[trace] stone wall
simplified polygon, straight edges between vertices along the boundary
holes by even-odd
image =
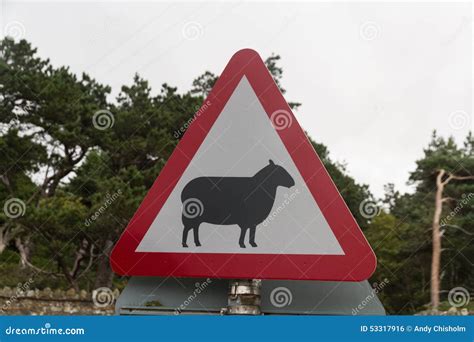
[[[42,290],[36,289],[29,289],[4,287],[0,292],[0,315],[110,315],[114,314],[114,303],[119,294],[119,290],[112,290],[104,288],[96,290],[92,293],[82,290],[78,293],[72,288],[66,291],[58,289],[54,290],[47,288]]]

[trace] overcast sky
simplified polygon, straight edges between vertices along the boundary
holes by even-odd
[[[411,191],[406,183],[417,159],[421,157],[434,128],[444,136],[453,135],[459,143],[473,127],[472,108],[472,4],[426,3],[335,3],[251,2],[201,3],[163,2],[93,2],[79,3],[2,1],[0,18],[3,34],[26,38],[38,48],[40,56],[49,57],[55,66],[69,65],[74,72],[86,72],[101,82],[112,86],[115,95],[122,84],[130,84],[135,71],[150,82],[156,94],[164,82],[177,87],[182,92],[189,90],[193,79],[206,70],[219,74],[233,54],[241,48],[249,47],[257,50],[264,59],[273,52],[282,56],[281,65],[284,70],[283,85],[287,90],[286,99],[304,104],[295,114],[301,125],[317,141],[327,145],[334,160],[347,163],[348,171],[358,182],[369,184],[373,193],[382,197],[384,183],[393,182],[400,191]]]

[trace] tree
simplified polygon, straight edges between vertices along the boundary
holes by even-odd
[[[4,226],[21,226],[21,236],[16,237],[16,244],[20,252],[27,249],[22,242],[30,241],[31,234],[47,236],[48,243],[42,242],[49,249],[51,258],[58,264],[61,273],[69,282],[71,286],[78,287],[66,264],[70,253],[78,255],[82,249],[83,240],[75,225],[68,226],[69,231],[74,233],[69,241],[64,231],[49,231],[50,227],[59,228],[63,224],[79,223],[81,210],[70,210],[72,206],[79,205],[78,199],[69,194],[56,195],[62,182],[72,175],[91,148],[99,144],[101,140],[100,131],[94,126],[93,116],[96,111],[108,109],[106,97],[110,91],[109,87],[101,85],[84,73],[79,79],[65,67],[55,68],[46,60],[37,57],[37,52],[24,39],[17,43],[7,37],[0,42],[0,100],[0,121],[11,133],[1,136],[6,146],[14,144],[14,140],[21,141],[22,145],[28,152],[28,158],[17,160],[10,158],[2,168],[3,183],[8,190],[11,175],[8,171],[22,166],[28,168],[20,174],[29,179],[30,189],[25,217],[5,220]],[[72,251],[68,248],[57,248],[60,244],[76,244],[76,252]],[[36,179],[41,175],[42,181],[35,183],[31,172],[35,172]],[[24,197],[19,191],[12,191],[11,196]],[[32,265],[27,259],[22,262]],[[22,148],[15,148],[18,154]],[[57,224],[46,224],[49,221]],[[49,218],[44,212],[50,213]],[[73,265],[79,265],[73,261]]]
[[[449,173],[459,176],[468,176],[474,169],[472,154],[472,134],[468,135],[463,147],[456,146],[452,138],[444,139],[433,134],[432,140],[424,151],[424,155],[417,163],[416,169],[411,173],[410,182],[416,186],[414,193],[399,194],[392,184],[387,185],[384,202],[389,213],[382,213],[369,222],[366,235],[378,258],[378,267],[373,277],[374,281],[386,278],[390,279],[390,286],[384,288],[381,294],[385,306],[391,313],[413,313],[426,309],[426,304],[430,303],[431,309],[436,301],[431,295],[447,293],[452,288],[461,286],[468,289],[474,280],[470,261],[474,256],[474,249],[471,242],[474,230],[474,181],[467,179],[451,181],[444,186],[442,198],[453,198],[442,202],[441,213],[435,209],[438,188],[436,182],[441,169],[445,170],[445,175],[441,177],[442,181],[446,180]],[[439,263],[439,290],[432,290],[433,261],[436,257],[436,245],[433,250],[433,239],[437,236],[444,243],[439,245],[440,256]],[[433,223],[439,214],[439,234],[434,235]]]
[[[378,283],[383,282],[387,284],[379,294],[381,300],[386,310],[390,312],[398,313],[401,308],[400,303],[413,302],[414,295],[418,290],[419,281],[422,276],[421,272],[416,273],[398,272],[398,270],[412,266],[405,263],[406,259],[404,257],[408,255],[407,244],[406,242],[413,238],[413,232],[408,224],[402,222],[393,215],[382,211],[380,214],[372,219],[365,232],[366,236],[370,243],[377,257],[377,269],[372,277],[373,283]]]
[[[190,91],[181,92],[165,83],[155,96],[147,81],[136,75],[130,85],[123,86],[119,95],[113,103],[106,100],[111,88],[100,84],[87,75],[76,76],[66,67],[55,68],[48,60],[37,57],[37,51],[26,41],[15,42],[7,38],[0,43],[0,122],[4,129],[0,135],[0,146],[7,157],[0,161],[1,174],[0,199],[4,201],[13,196],[25,200],[27,209],[23,216],[14,219],[0,215],[3,235],[4,247],[19,253],[21,264],[39,276],[44,276],[46,284],[54,283],[76,288],[112,286],[113,276],[109,263],[111,249],[173,151],[186,128],[217,79],[214,74],[207,72],[195,80]],[[358,211],[359,202],[369,195],[367,187],[356,184],[341,165],[332,161],[325,146],[311,141],[359,221],[366,224]],[[281,85],[282,69],[276,64],[280,57],[272,55],[265,62],[283,92]]]
[[[192,84],[191,94],[197,95],[203,98],[207,97],[207,96],[214,86],[218,78],[219,77],[209,71],[205,71],[205,72],[194,80]]]
[[[368,185],[362,184],[357,184],[355,180],[350,176],[348,174],[344,165],[335,162],[330,158],[328,149],[325,145],[316,142],[310,137],[308,137],[313,147],[324,165],[349,208],[351,212],[362,229],[365,229],[368,223],[368,218],[363,215],[360,210],[360,205],[364,200],[367,201],[369,200],[375,203],[372,195],[369,190]]]
[[[209,71],[205,71],[205,72],[194,80],[192,84],[191,94],[197,95],[205,98],[209,93],[213,87],[218,78],[215,74]],[[273,54],[264,61],[266,66],[270,72],[275,82],[279,88],[283,95],[287,91],[282,87],[281,82],[283,75],[283,69],[278,65],[278,61],[282,58],[278,55]],[[301,105],[301,103],[295,102],[288,102],[290,108],[297,110]]]
[[[115,242],[123,231],[170,155],[177,143],[173,131],[193,115],[200,99],[189,94],[179,95],[177,89],[164,84],[160,94],[153,96],[147,81],[136,75],[131,86],[124,86],[117,99],[117,103],[114,107],[114,125],[106,130],[99,149],[89,154],[84,164],[78,169],[76,177],[70,182],[68,189],[83,199],[83,203],[89,208],[89,217],[95,217],[98,212],[97,218],[89,222],[87,230],[92,242],[99,251],[96,262],[96,278],[93,287],[111,286],[113,277],[109,264],[109,256]],[[112,196],[113,203],[106,205]]]
[[[46,161],[46,150],[40,145],[31,141],[30,137],[26,136],[21,137],[17,128],[11,127],[0,137],[0,149],[3,157],[0,161],[0,179],[2,186],[0,189],[0,200],[6,204],[9,199],[14,206],[15,200],[20,207],[22,204],[26,207],[32,200],[36,191],[36,186],[29,177],[30,174],[39,171],[39,166]],[[21,218],[12,218],[8,216],[8,208],[0,213],[0,255],[11,241],[16,238],[20,245],[19,237],[24,229],[21,223]],[[22,257],[27,257],[28,251],[28,246],[21,246]]]
[[[283,70],[282,68],[278,66],[278,62],[281,58],[280,56],[272,53],[272,55],[268,57],[265,61],[265,64],[268,69],[272,75],[277,85],[282,93],[282,94],[286,94],[286,90],[281,86],[281,80],[283,76]],[[299,108],[301,105],[301,103],[295,102],[289,102],[288,104],[291,108],[295,110]]]
[[[432,245],[431,278],[430,282],[431,292],[431,306],[434,311],[438,311],[440,288],[440,275],[442,244],[442,238],[445,232],[441,227],[440,223],[443,210],[443,203],[451,202],[456,203],[462,198],[462,194],[471,193],[474,189],[474,176],[470,173],[474,171],[474,162],[472,150],[473,139],[471,134],[467,137],[464,148],[459,148],[451,137],[447,140],[436,136],[434,131],[431,143],[425,151],[425,157],[417,162],[417,170],[411,174],[411,180],[417,182],[417,190],[430,193],[432,188],[435,188],[434,201],[434,208],[432,218]],[[446,225],[443,228],[452,227],[460,229],[460,233],[468,231],[458,226]],[[452,184],[455,182],[459,184]]]

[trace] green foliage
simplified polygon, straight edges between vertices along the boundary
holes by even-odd
[[[430,300],[431,234],[437,171],[442,169],[459,176],[474,175],[474,162],[472,144],[472,134],[468,135],[462,147],[457,146],[452,138],[445,139],[434,134],[428,146],[424,151],[424,156],[416,162],[417,168],[411,173],[410,180],[417,187],[413,194],[399,194],[392,185],[386,186],[387,193],[384,201],[390,210],[390,216],[380,215],[371,222],[367,231],[367,237],[374,249],[378,258],[378,267],[374,279],[389,278],[390,286],[384,289],[382,295],[390,313],[412,313],[425,309]],[[446,186],[444,196],[452,199],[443,203],[442,226],[443,233],[442,240],[443,248],[441,264],[441,276],[442,296],[445,300],[450,289],[460,286],[472,291],[474,276],[470,260],[474,260],[474,249],[472,243],[474,232],[474,180],[453,180]]]
[[[209,71],[207,71],[201,75],[194,80],[192,86],[193,86],[190,92],[191,94],[195,94],[201,97],[205,98],[209,93],[213,87],[216,82],[218,78],[215,74]],[[281,82],[283,75],[283,69],[278,65],[278,61],[282,58],[278,55],[273,54],[264,61],[266,66],[270,72],[275,82],[279,88],[283,95],[287,91],[282,87]],[[297,110],[301,105],[301,103],[295,102],[288,102],[290,108]]]
[[[19,218],[0,217],[1,226],[9,252],[24,248],[30,266],[21,268],[23,272],[34,271],[36,276],[50,274],[61,283],[76,287],[80,284],[90,287],[90,281],[103,277],[106,285],[111,280],[107,257],[113,244],[124,229],[174,149],[185,128],[217,80],[217,76],[208,71],[196,78],[190,91],[180,94],[175,88],[164,83],[159,94],[154,95],[147,81],[136,74],[131,85],[123,86],[114,104],[106,100],[111,88],[102,85],[86,74],[77,77],[66,67],[54,68],[48,60],[37,57],[37,51],[26,41],[15,42],[6,38],[0,45],[1,104],[0,111],[1,122],[6,128],[0,136],[0,147],[5,156],[0,163],[3,185],[0,190],[2,200],[15,196],[26,202],[26,212]],[[369,194],[366,187],[356,185],[341,166],[331,161],[324,145],[313,143],[323,157],[323,161],[348,201],[351,208],[357,208],[358,203]],[[281,57],[272,54],[265,62],[282,92],[281,80],[283,71],[277,64]],[[95,115],[100,111],[107,113],[109,122],[106,129],[97,129],[98,120]],[[88,259],[94,262],[88,266]]]
[[[309,138],[311,143],[318,154],[325,167],[336,185],[338,189],[356,220],[362,229],[364,230],[368,223],[367,218],[362,215],[359,208],[361,203],[365,200],[373,200],[373,197],[369,190],[367,185],[357,184],[353,178],[348,175],[344,166],[331,160],[328,149],[325,145],[318,143]]]
[[[441,283],[443,290],[448,291],[455,286],[463,286],[471,290],[474,283],[474,275],[472,271],[472,265],[469,260],[474,260],[474,248],[472,241],[474,234],[474,179],[459,180],[453,179],[445,187],[443,197],[448,199],[443,205],[443,209],[441,222],[443,251],[441,269]],[[417,192],[424,197],[425,201],[432,209],[434,200],[435,180],[436,172],[442,168],[450,174],[460,177],[474,176],[474,158],[472,133],[467,136],[463,146],[457,146],[452,138],[444,139],[433,133],[432,140],[425,152],[425,156],[417,162],[417,168],[411,175],[410,179],[417,183]],[[421,220],[414,220],[415,223]]]
[[[62,191],[58,191],[55,196],[47,197],[40,199],[37,206],[33,210],[31,215],[25,220],[24,225],[31,227],[40,233],[33,236],[41,236],[41,238],[46,238],[49,242],[49,246],[54,250],[63,246],[63,242],[81,238],[81,227],[86,217],[86,207],[81,203],[80,198]]]
[[[411,226],[393,215],[383,212],[374,218],[366,231],[366,235],[377,257],[377,269],[371,280],[375,282],[387,281],[388,285],[378,294],[389,313],[399,314],[413,312],[426,303],[426,299],[429,294],[429,288],[425,286],[430,273],[430,259],[428,254],[430,245],[430,235],[428,231]]]
[[[218,78],[216,75],[209,71],[206,71],[206,72],[198,77],[193,81],[192,86],[191,93],[202,97],[206,97],[209,93],[213,87]]]
[[[418,191],[429,192],[435,187],[435,182],[437,171],[443,169],[450,173],[460,176],[467,176],[472,175],[474,168],[474,156],[473,149],[474,139],[470,133],[467,137],[463,147],[458,147],[452,137],[446,139],[437,136],[436,132],[433,132],[432,140],[424,151],[425,157],[417,161],[417,167],[415,171],[411,173],[410,180],[417,184]],[[468,187],[472,182],[467,181],[462,183]],[[461,190],[466,189],[466,187],[462,187]],[[453,186],[451,190],[456,190]]]
[[[190,121],[219,77],[208,71],[195,79],[189,92],[180,93],[176,88],[164,84],[156,95],[146,80],[136,74],[130,85],[123,86],[115,102],[106,100],[111,89],[85,74],[77,76],[66,67],[53,67],[49,60],[38,57],[36,49],[24,40],[17,42],[7,38],[0,42],[0,150],[3,157],[0,161],[0,203],[10,198],[20,198],[27,208],[21,217],[11,218],[0,211],[0,275],[3,285],[13,286],[33,275],[37,287],[72,287],[90,289],[100,286],[111,286],[113,277],[108,261],[111,248],[131,218],[173,151]],[[378,256],[378,268],[372,280],[378,282],[389,280],[380,295],[389,313],[411,313],[421,310],[429,301],[431,246],[431,228],[436,174],[440,168],[460,177],[474,174],[474,141],[470,133],[462,147],[457,146],[452,138],[445,139],[434,134],[431,141],[409,178],[416,187],[415,193],[401,194],[390,184],[386,186],[385,210],[370,220],[363,216],[359,209],[361,203],[366,200],[375,201],[367,185],[356,183],[343,165],[332,160],[327,147],[309,139]],[[443,205],[443,222],[442,288],[446,291],[456,286],[470,287],[474,282],[471,261],[474,257],[472,238],[474,234],[474,182],[470,180],[456,180],[447,184],[445,196],[452,198]],[[279,65],[280,56],[272,55],[264,61],[281,91],[286,93],[281,83],[283,70]],[[105,129],[96,129],[95,114],[106,110],[111,123]],[[127,279],[116,279],[113,285],[123,287]],[[290,103],[291,108],[298,108],[299,103]]]

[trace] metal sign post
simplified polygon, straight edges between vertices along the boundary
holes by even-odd
[[[233,280],[229,281],[228,303],[227,308],[222,310],[222,314],[233,315],[261,315],[261,280],[255,279],[250,280]]]
[[[266,315],[385,315],[385,311],[377,296],[378,290],[373,288],[367,281],[357,282],[278,280],[260,280],[260,286],[249,286],[253,290],[247,292],[245,304],[260,302],[259,307],[261,314]],[[237,312],[242,309],[233,309],[238,305],[238,300],[234,300],[234,294],[243,291],[242,286],[230,291],[229,280],[193,278],[132,277],[116,302],[116,314],[121,315],[197,315],[219,315],[230,311]],[[254,295],[254,300],[250,300],[249,292]],[[259,287],[259,298],[255,295]],[[244,312],[251,312],[248,306]],[[235,307],[229,311],[229,306]]]

